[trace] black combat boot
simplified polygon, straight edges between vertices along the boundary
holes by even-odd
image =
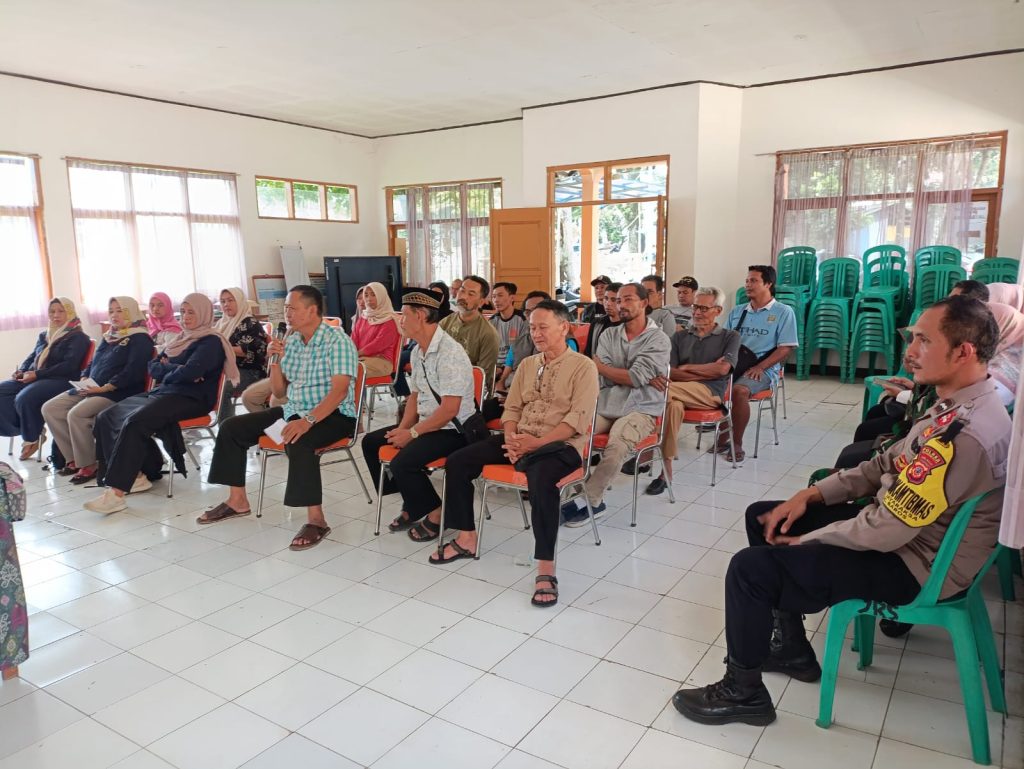
[[[687,718],[700,723],[714,725],[739,722],[757,726],[765,726],[776,720],[776,712],[769,692],[762,681],[760,669],[744,669],[730,661],[722,681],[697,689],[684,689],[677,692],[672,701],[675,708]]]
[[[821,676],[821,669],[816,659],[815,651],[806,637],[801,614],[773,610],[774,621],[772,638],[770,644],[770,655],[763,665],[763,672],[777,672],[785,674],[797,680],[810,683],[818,681]]]

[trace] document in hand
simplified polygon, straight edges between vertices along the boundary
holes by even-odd
[[[264,433],[276,443],[283,443],[283,430],[287,423],[282,417],[266,428],[265,428]]]
[[[86,389],[100,387],[92,378],[87,378],[80,381],[69,381],[73,388],[80,391]]]

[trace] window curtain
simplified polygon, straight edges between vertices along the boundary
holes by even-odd
[[[49,289],[37,224],[39,212],[38,186],[34,158],[14,155],[0,155],[0,256],[3,260],[5,279],[0,282],[0,330],[11,330],[46,326]]]
[[[842,192],[846,152],[825,152],[785,153],[778,157],[775,184],[775,207],[773,239],[773,255],[783,248],[801,245],[815,247],[820,260],[838,255],[838,209]]]
[[[999,536],[999,542],[1008,547],[1019,549],[1024,548],[1024,388],[1018,383],[1015,401],[1005,489],[1003,511]],[[1024,285],[1024,272],[1019,272],[1017,285]],[[1020,257],[1024,261],[1024,251]]]
[[[410,187],[405,189],[406,197],[407,246],[408,250],[406,284],[414,286],[427,286],[432,280],[428,266],[429,241],[425,234],[424,227],[429,225],[423,219],[424,199],[424,187]]]
[[[972,189],[986,186],[981,182],[982,165],[974,169],[976,143],[972,138],[943,145],[931,145],[924,148],[922,175],[923,205],[927,206],[923,217],[918,219],[924,230],[916,233],[915,242],[920,246],[938,244],[955,246],[967,257],[972,205]]]

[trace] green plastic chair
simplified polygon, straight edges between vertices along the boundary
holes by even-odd
[[[826,729],[831,725],[840,658],[848,626],[854,620],[854,648],[860,655],[858,670],[870,666],[873,660],[873,643],[876,618],[885,618],[907,623],[942,626],[951,634],[964,700],[973,757],[976,763],[988,765],[991,761],[987,717],[978,664],[980,657],[993,710],[1006,714],[1007,710],[999,661],[991,624],[981,592],[981,582],[986,572],[1001,555],[1002,545],[995,548],[963,596],[940,601],[939,596],[948,571],[981,496],[966,501],[955,516],[941,544],[928,579],[918,596],[909,604],[895,607],[872,601],[848,600],[833,606],[830,611],[826,636],[817,725]]]
[[[915,274],[919,272],[923,267],[942,264],[962,267],[962,254],[960,250],[951,246],[932,245],[919,248],[914,255]]]
[[[958,265],[944,264],[933,264],[918,269],[915,275],[914,286],[914,312],[925,310],[939,300],[947,296],[957,282],[966,279],[966,271]]]
[[[777,290],[784,288],[805,293],[810,295],[814,293],[818,261],[816,251],[813,247],[805,246],[795,246],[781,249],[777,256]]]
[[[735,305],[738,306],[748,303],[749,299],[746,292],[745,287],[741,287],[736,290],[735,297]]]
[[[972,278],[986,284],[1002,282],[1014,284],[1017,282],[1019,273],[1019,260],[1007,258],[984,258],[975,262],[972,272]]]

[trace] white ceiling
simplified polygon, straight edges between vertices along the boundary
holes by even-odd
[[[85,0],[0,0],[0,71],[290,121],[371,136],[518,117],[521,107],[693,80],[750,84],[978,53],[1024,46],[1024,4],[1013,0]]]

